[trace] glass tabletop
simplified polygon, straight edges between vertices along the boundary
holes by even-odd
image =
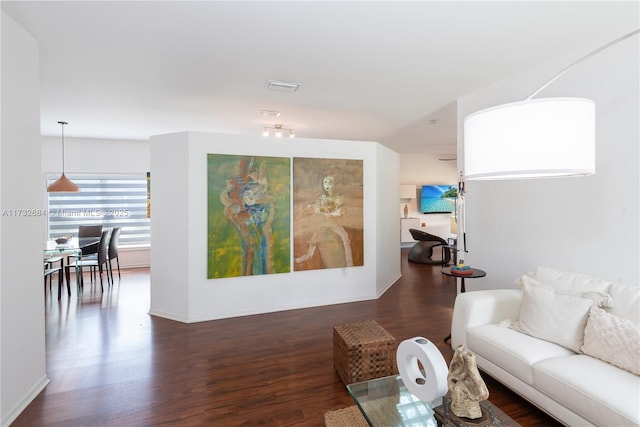
[[[400,376],[395,375],[347,385],[347,389],[357,404],[370,426],[381,427],[402,427],[406,426],[419,427],[437,427],[433,408],[442,404],[442,397],[430,402],[423,402],[407,390]]]
[[[61,252],[72,251],[77,251],[90,246],[99,244],[100,238],[98,237],[73,237],[63,244],[59,244],[52,240],[47,240],[44,250],[46,252],[53,252],[57,251]]]

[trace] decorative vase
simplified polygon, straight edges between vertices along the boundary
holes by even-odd
[[[409,205],[405,204],[404,209],[404,218],[407,218],[408,216],[408,206]]]

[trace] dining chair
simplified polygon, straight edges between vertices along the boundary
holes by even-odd
[[[97,238],[101,236],[103,229],[103,225],[99,224],[95,225],[78,225],[78,239],[82,238],[95,237]],[[96,257],[98,250],[98,244],[82,247],[81,249],[81,257],[92,256]],[[77,255],[68,255],[67,258],[67,264],[71,265],[73,259]]]
[[[78,238],[95,237],[100,237],[104,227],[100,224],[96,225],[78,225]],[[82,248],[82,256],[97,254],[98,249],[98,245],[93,245]],[[67,258],[67,262],[69,265],[71,258],[75,258],[75,255],[69,255]]]
[[[108,249],[108,266],[109,272],[111,276],[111,283],[114,283],[113,277],[112,260],[116,260],[117,267],[119,280],[121,279],[118,254],[119,237],[121,229],[121,227],[113,227],[111,233]]]
[[[100,224],[96,225],[78,225],[78,238],[91,237],[100,237],[103,231],[103,225]],[[90,246],[82,249],[82,254],[83,256],[92,254],[96,254],[98,251],[98,246]]]
[[[73,265],[70,264],[65,267],[67,270],[67,278],[69,275],[69,270],[72,268],[76,269],[77,274],[80,276],[76,278],[78,283],[79,289],[83,289],[84,284],[83,277],[83,273],[85,267],[90,269],[90,273],[97,268],[100,280],[101,290],[104,290],[102,273],[106,268],[107,272],[107,278],[108,284],[110,284],[108,270],[108,247],[110,230],[104,230],[101,234],[96,257],[82,257]]]
[[[62,288],[64,284],[63,273],[64,257],[50,257],[45,259],[44,260],[44,280],[45,292],[46,294],[47,277],[49,280],[49,291],[52,296],[52,288],[53,276],[58,272],[58,299],[61,299]],[[60,266],[56,267],[55,264],[60,262]],[[69,293],[70,296],[70,287],[68,287]]]

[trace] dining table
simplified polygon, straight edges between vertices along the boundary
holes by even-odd
[[[63,243],[59,243],[52,239],[46,241],[44,251],[44,255],[49,257],[58,256],[62,256],[61,261],[61,266],[66,278],[68,295],[71,296],[70,283],[70,270],[64,266],[64,256],[68,257],[74,257],[76,278],[76,283],[78,290],[78,295],[80,295],[80,281],[78,263],[83,253],[96,253],[100,240],[100,236],[93,236],[91,237],[72,237]]]

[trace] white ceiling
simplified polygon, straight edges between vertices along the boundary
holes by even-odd
[[[145,139],[152,135],[187,130],[260,135],[263,126],[278,123],[294,128],[298,137],[378,141],[401,153],[422,152],[445,156],[455,154],[456,128],[455,101],[458,97],[518,72],[570,52],[584,53],[639,27],[638,1],[533,1],[500,1],[320,2],[109,1],[2,1],[2,8],[36,38],[40,48],[41,84],[41,122],[43,135],[59,135],[59,119],[69,122],[64,135],[82,137]],[[268,78],[302,84],[296,93],[275,92],[264,88]],[[259,110],[278,110],[282,115],[275,119],[262,117]]]

